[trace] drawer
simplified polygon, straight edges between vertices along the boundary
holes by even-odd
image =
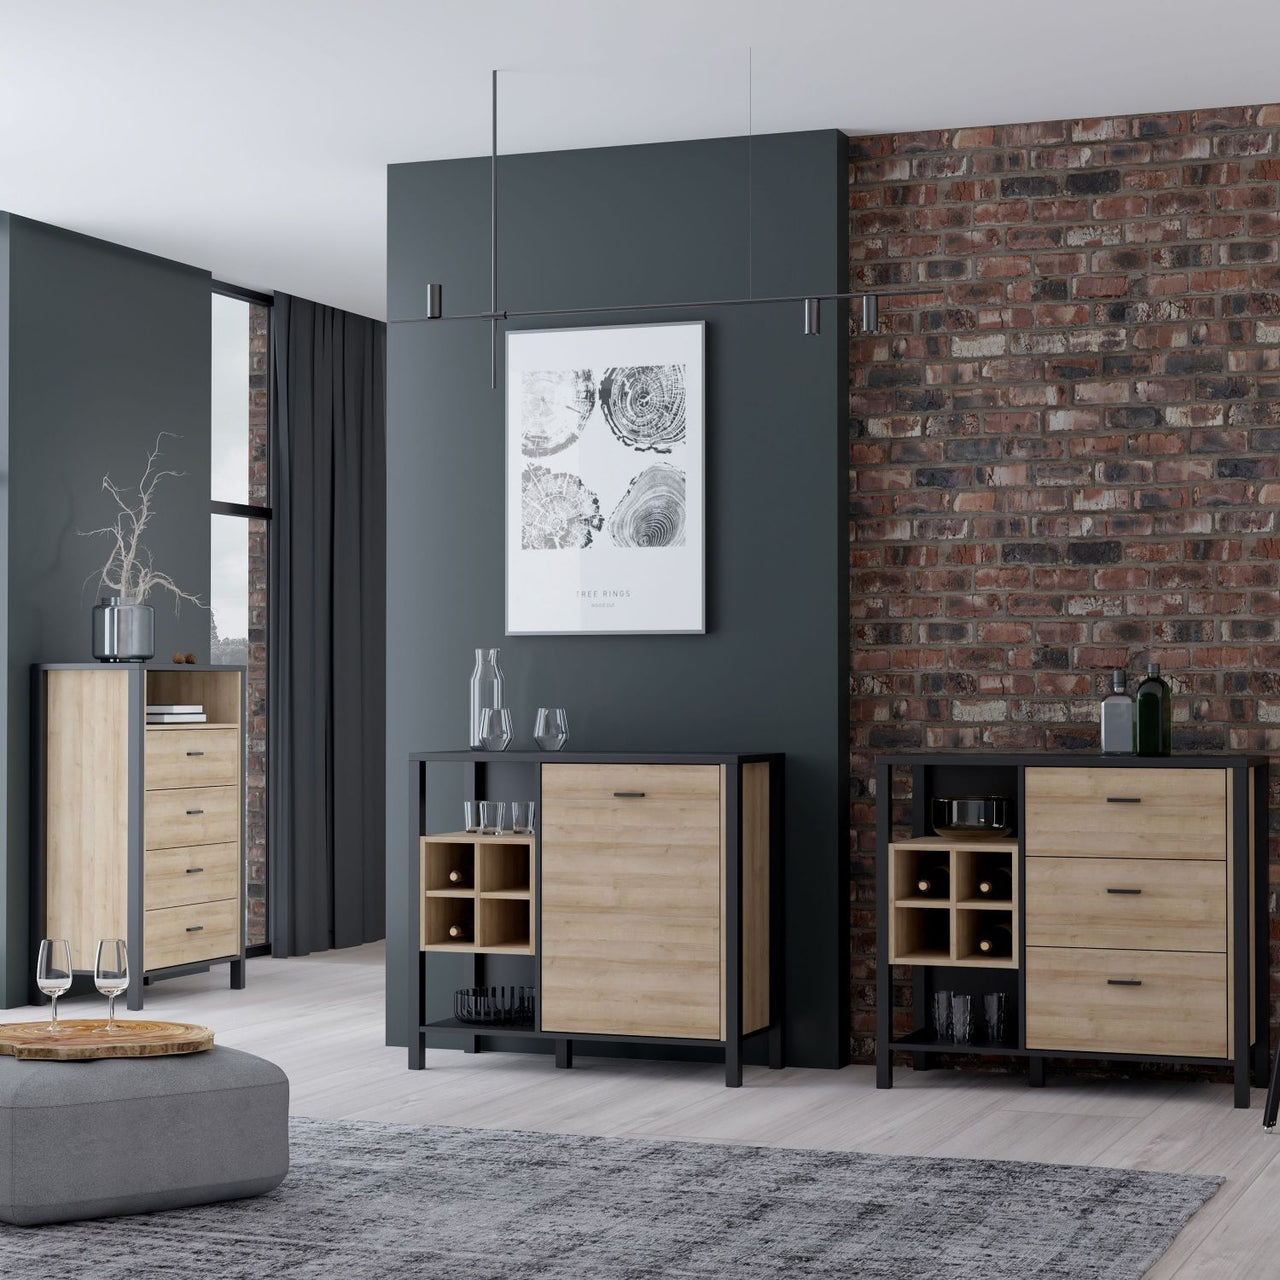
[[[1035,857],[1026,860],[1026,942],[1035,946],[1226,952],[1226,862],[1144,858],[1057,858]]]
[[[1028,856],[1225,859],[1227,818],[1227,770],[1120,767],[1031,768],[1025,771],[1025,851]]]
[[[150,850],[145,857],[145,906],[149,910],[236,898],[240,895],[239,872],[239,844],[224,844],[180,847]]]
[[[145,737],[145,785],[148,790],[198,786],[233,785],[238,782],[240,771],[239,732],[234,729],[180,729],[148,726]]]
[[[596,842],[617,838],[627,842],[680,845],[713,832],[717,841],[720,822],[720,768],[715,765],[682,765],[546,764],[542,770],[543,830],[545,836],[549,805],[551,821],[579,833],[586,826],[601,826],[595,836]]]
[[[1221,1058],[1227,1055],[1227,957],[1222,954],[1063,948],[1030,946],[1026,947],[1026,1046],[1030,1049]]]
[[[240,819],[239,790],[237,786],[173,789],[147,792],[145,798],[145,848],[149,850],[194,845],[238,842],[240,837]]]
[[[144,966],[150,970],[240,954],[240,902],[239,897],[222,901],[145,911],[144,924]]]

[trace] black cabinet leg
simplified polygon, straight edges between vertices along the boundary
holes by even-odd
[[[573,1064],[573,1056],[572,1039],[555,1039],[555,1066],[559,1069],[571,1069]]]
[[[784,1067],[785,1062],[783,1026],[775,1024],[769,1031],[768,1040],[769,1069],[778,1071]]]
[[[1267,1087],[1270,1075],[1270,1067],[1267,1036],[1269,1032],[1263,1027],[1258,1033],[1252,1052],[1252,1083],[1254,1088],[1263,1088]]]
[[[1250,1081],[1250,1053],[1245,1050],[1237,1054],[1234,1065],[1234,1106],[1238,1109],[1248,1109],[1251,1104]]]
[[[883,1039],[878,1037],[876,1051],[876,1088],[881,1089],[890,1089],[893,1084],[892,1052]]]
[[[408,1050],[408,1065],[411,1070],[425,1070],[425,1061],[426,1039],[425,1033],[418,1032],[411,1034]]]
[[[463,1036],[463,1045],[464,1053],[471,1054],[476,1054],[481,1052],[480,1036],[475,1035]]]
[[[1276,1053],[1265,1104],[1263,1121],[1264,1129],[1271,1130],[1275,1128],[1277,1117],[1277,1112],[1280,1107],[1280,1052]]]
[[[144,1008],[143,977],[140,973],[135,972],[131,974],[126,997],[127,1009],[132,1012],[140,1011]]]
[[[741,1040],[733,1039],[726,1043],[725,1058],[725,1079],[726,1087],[741,1087],[743,1078],[742,1065],[742,1049]]]
[[[246,982],[246,962],[243,957],[230,962],[230,989],[237,990],[245,990]]]
[[[936,1055],[926,1052],[912,1052],[912,1066],[914,1071],[927,1071],[936,1068]]]
[[[1029,1087],[1042,1088],[1046,1086],[1045,1058],[1034,1056],[1029,1059]]]

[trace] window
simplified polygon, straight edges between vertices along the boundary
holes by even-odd
[[[211,662],[247,667],[247,744],[245,873],[247,896],[246,946],[259,948],[268,942],[267,783],[267,634],[270,508],[268,465],[270,434],[269,379],[270,345],[270,300],[231,290],[212,294],[211,474]]]

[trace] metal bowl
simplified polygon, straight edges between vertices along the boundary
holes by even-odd
[[[932,801],[932,826],[938,835],[964,834],[1007,835],[1012,829],[1012,804],[1009,798],[1001,796],[935,796]]]

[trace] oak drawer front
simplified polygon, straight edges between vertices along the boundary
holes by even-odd
[[[717,1039],[722,1037],[720,767],[714,766],[612,765],[547,765],[542,768],[541,923],[541,1019],[543,1029],[570,1032]]]
[[[240,954],[240,900],[236,899],[146,911],[144,922],[144,965],[150,970]]]
[[[1034,767],[1025,770],[1025,849],[1027,856],[1226,859],[1227,771],[1214,769],[1070,767],[1060,768]]]
[[[1227,1055],[1227,960],[1224,954],[1031,947],[1026,947],[1026,1046],[1030,1049],[1222,1058]]]
[[[145,905],[147,910],[239,898],[239,844],[228,844],[189,846],[152,850],[145,855]]]
[[[239,789],[236,785],[223,787],[187,788],[147,792],[145,798],[145,849],[169,848],[192,845],[238,842],[240,834]]]
[[[1143,858],[1057,858],[1031,857],[1026,860],[1026,942],[1030,946],[1226,952],[1226,862]]]
[[[238,782],[240,771],[239,733],[234,729],[179,729],[148,727],[145,736],[145,785],[148,790],[198,786],[233,785]]]

